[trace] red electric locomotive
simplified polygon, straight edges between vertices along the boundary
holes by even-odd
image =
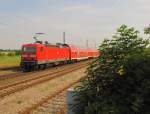
[[[23,71],[28,71],[32,70],[36,68],[46,68],[46,66],[50,65],[54,65],[62,63],[66,63],[75,62],[81,60],[96,57],[100,56],[99,55],[99,51],[95,49],[85,49],[77,47],[73,45],[65,44],[58,43],[54,45],[47,43],[47,42],[44,44],[40,42],[35,42],[37,43],[29,44],[25,44],[22,46],[21,61],[21,67]]]

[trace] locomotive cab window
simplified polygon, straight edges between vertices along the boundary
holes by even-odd
[[[22,50],[24,52],[36,52],[36,47],[32,46],[25,46],[27,47],[23,47]]]

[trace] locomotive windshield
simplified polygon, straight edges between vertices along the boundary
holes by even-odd
[[[36,52],[36,47],[32,46],[26,46],[28,47],[23,47],[22,50],[24,52]]]

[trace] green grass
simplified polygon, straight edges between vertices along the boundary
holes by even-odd
[[[20,63],[20,56],[0,56],[0,67],[14,66],[18,66]]]

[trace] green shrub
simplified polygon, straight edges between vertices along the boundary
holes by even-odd
[[[15,53],[13,52],[9,52],[8,51],[7,56],[15,56]]]
[[[22,53],[21,52],[20,50],[15,50],[15,55],[18,56]]]
[[[146,48],[145,50],[145,54],[150,56],[150,48]]]
[[[150,91],[150,57],[145,53],[145,49],[148,44],[149,46],[149,40],[144,40],[137,35],[140,33],[133,28],[129,28],[125,25],[122,25],[117,31],[111,40],[105,39],[100,47],[101,55],[97,60],[93,62],[91,66],[88,69],[88,73],[86,79],[82,81],[80,86],[76,88],[75,96],[75,100],[74,111],[77,114],[149,114],[150,112],[148,106],[150,106],[150,97],[149,99]]]
[[[0,56],[4,56],[5,54],[1,52],[0,51]]]
[[[150,34],[150,25],[144,28],[144,33],[146,34]]]

